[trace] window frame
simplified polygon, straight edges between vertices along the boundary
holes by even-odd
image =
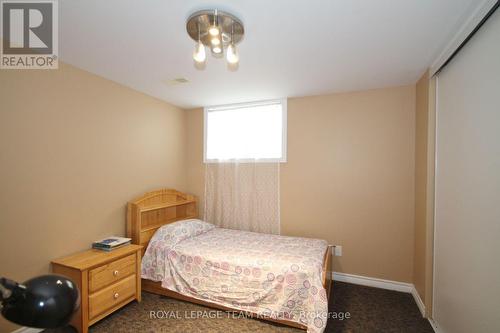
[[[283,163],[287,163],[287,98],[277,99],[260,101],[220,105],[204,107],[203,112],[204,131],[203,146],[203,163],[251,163],[255,162],[260,163],[271,163],[276,162]],[[250,158],[240,159],[236,158],[228,159],[207,159],[207,116],[209,111],[228,111],[232,109],[245,108],[255,106],[270,105],[272,104],[280,104],[282,107],[282,149],[281,158],[260,158],[256,159]]]

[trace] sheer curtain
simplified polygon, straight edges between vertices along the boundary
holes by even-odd
[[[280,169],[279,162],[267,163],[252,162],[248,163],[229,162],[231,163],[207,163],[205,170],[205,195],[204,216],[205,220],[221,227],[265,233],[280,234],[280,208],[279,173]]]

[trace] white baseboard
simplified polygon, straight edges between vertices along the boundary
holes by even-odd
[[[427,316],[426,315],[426,311],[425,306],[418,292],[414,286],[411,292],[416,303],[423,317]]]
[[[382,289],[398,291],[400,292],[411,293],[421,313],[422,317],[425,317],[425,306],[414,285],[410,283],[388,280],[370,277],[356,275],[350,274],[345,273],[333,272],[333,280],[338,281],[360,285],[373,287]],[[429,319],[431,325],[435,331],[437,333],[439,332],[435,323]]]
[[[43,329],[33,328],[26,327],[22,327],[10,333],[38,333],[43,331]]]
[[[428,318],[428,320],[435,333],[442,333],[442,331],[434,320],[430,318]]]
[[[360,285],[373,287],[383,289],[398,291],[408,293],[412,293],[413,288],[414,288],[413,284],[376,278],[356,275],[350,274],[345,273],[333,272],[333,280],[338,281],[350,283]]]

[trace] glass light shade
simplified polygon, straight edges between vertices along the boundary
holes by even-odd
[[[220,44],[220,40],[218,36],[215,37],[211,39],[211,44],[215,46],[219,45]]]
[[[193,58],[196,62],[201,63],[203,63],[206,59],[206,54],[204,45],[199,41],[196,45],[195,50],[193,53]]]
[[[235,64],[238,63],[239,59],[239,56],[237,51],[235,45],[231,43],[228,47],[226,53],[226,58],[227,62],[231,64]]]
[[[220,54],[222,52],[222,48],[219,46],[214,46],[212,49],[213,53],[218,54]]]
[[[220,30],[219,30],[218,26],[217,26],[214,25],[209,28],[209,33],[211,36],[215,36],[219,35]]]

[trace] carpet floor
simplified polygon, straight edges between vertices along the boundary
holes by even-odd
[[[106,318],[97,323],[90,328],[90,333],[118,333],[141,332],[149,333],[178,332],[206,332],[210,333],[221,332],[269,332],[304,333],[304,331],[260,320],[243,317],[239,315],[231,315],[225,312],[213,310],[205,307],[144,292],[141,303],[133,302]],[[329,319],[325,332],[334,333],[434,333],[427,320],[423,319],[411,294],[355,285],[335,281],[329,306],[329,310],[338,314],[350,314],[350,318],[333,318]],[[156,318],[151,318],[151,310],[155,313]]]

